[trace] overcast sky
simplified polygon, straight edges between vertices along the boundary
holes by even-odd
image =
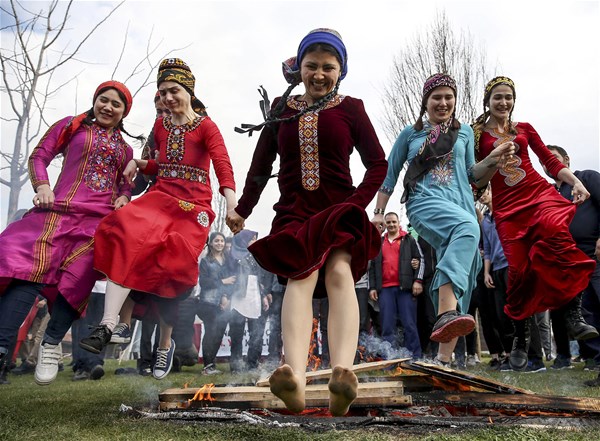
[[[281,61],[295,54],[299,41],[310,29],[330,26],[341,33],[349,53],[349,72],[339,91],[363,100],[386,152],[390,151],[392,143],[382,131],[383,110],[382,91],[389,78],[393,57],[410,43],[411,39],[431,25],[437,11],[445,11],[455,32],[468,31],[476,43],[485,48],[491,69],[515,79],[517,99],[513,120],[531,122],[546,143],[564,146],[570,152],[573,169],[600,169],[599,134],[599,9],[597,1],[522,1],[518,2],[456,1],[282,1],[129,1],[108,20],[84,46],[79,58],[87,63],[71,63],[54,78],[59,82],[79,74],[77,81],[51,103],[45,119],[52,121],[87,110],[91,105],[91,97],[97,85],[111,76],[122,46],[125,30],[129,25],[129,36],[124,60],[114,79],[122,81],[145,50],[152,27],[154,44],[161,42],[156,58],[172,49],[188,47],[175,53],[189,64],[196,77],[196,92],[223,133],[232,161],[240,195],[257,136],[251,138],[234,133],[233,126],[261,121],[256,88],[263,84],[272,99],[287,87],[280,70]],[[70,28],[65,34],[73,46],[88,29],[118,3],[114,2],[76,1],[71,11]],[[153,84],[138,94],[125,124],[131,133],[148,133],[153,121],[153,96],[157,86]],[[278,196],[275,179],[270,181],[260,203],[246,225],[264,235],[268,233],[273,213],[271,208]],[[12,147],[15,126],[2,122],[1,148],[6,151]],[[4,185],[0,189],[0,229],[5,225],[8,190]],[[30,208],[33,192],[28,184],[22,192],[20,208]],[[359,182],[364,172],[359,158],[352,161],[355,183]],[[2,49],[12,46],[13,38],[10,32],[2,31]],[[388,208],[398,210],[401,191],[397,189]],[[24,2],[32,10],[44,9],[47,2]],[[2,116],[10,116],[6,95],[2,95]],[[134,89],[140,83],[135,77],[127,84]],[[9,24],[2,13],[2,29]]]

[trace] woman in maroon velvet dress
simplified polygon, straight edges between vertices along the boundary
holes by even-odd
[[[576,247],[569,231],[569,224],[575,212],[575,205],[562,197],[550,183],[535,171],[531,163],[528,147],[536,154],[550,174],[573,186],[574,204],[580,204],[588,198],[589,194],[579,179],[548,150],[533,127],[527,123],[514,123],[511,119],[516,94],[513,81],[506,77],[496,77],[487,84],[484,97],[484,114],[480,116],[474,126],[476,155],[478,160],[485,158],[496,146],[506,143],[514,143],[515,155],[491,178],[494,213],[500,240],[509,265],[506,313],[515,321],[516,335],[510,360],[513,369],[525,369],[527,361],[528,318],[536,313],[551,309],[564,308],[567,328],[572,339],[586,339],[598,336],[597,331],[583,320],[580,309],[581,300],[579,294],[586,288],[595,263]]]
[[[237,214],[228,218],[228,222],[242,223],[251,213],[272,171],[273,160],[280,155],[278,182],[281,196],[274,208],[276,212],[270,235],[258,241],[249,248],[261,266],[287,280],[282,312],[283,338],[286,364],[277,369],[270,378],[271,390],[284,401],[288,409],[298,413],[304,409],[305,374],[312,324],[312,297],[327,294],[329,301],[329,341],[333,374],[329,383],[331,412],[335,415],[344,415],[356,396],[357,380],[351,370],[358,339],[358,309],[354,285],[366,269],[368,260],[377,254],[380,246],[380,236],[366,215],[365,208],[375,195],[386,174],[387,161],[361,100],[338,94],[338,88],[347,71],[346,49],[338,33],[328,29],[317,29],[308,34],[300,44],[296,58],[284,63],[286,78],[291,85],[283,96],[274,102],[274,108],[259,139],[242,195],[235,210]],[[358,188],[353,187],[350,171],[350,155],[356,147],[367,170]],[[292,88],[301,82],[305,85],[305,94],[289,97]]]

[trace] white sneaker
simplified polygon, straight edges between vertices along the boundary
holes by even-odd
[[[115,326],[112,332],[110,343],[123,344],[129,344],[131,341],[131,331],[129,326],[125,323],[120,323]]]
[[[59,362],[62,356],[62,349],[60,344],[54,345],[48,343],[44,343],[39,346],[38,358],[34,376],[35,382],[39,385],[48,385],[56,379],[59,368]]]

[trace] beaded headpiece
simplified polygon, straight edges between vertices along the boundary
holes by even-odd
[[[172,81],[177,83],[184,87],[191,96],[194,96],[195,78],[187,64],[182,60],[178,58],[169,58],[163,60],[159,66],[157,77],[157,86],[166,81]]]
[[[513,98],[516,98],[515,85],[513,81],[509,78],[505,76],[499,76],[494,78],[487,83],[485,87],[484,96],[484,103],[486,102],[493,88],[501,84],[509,86],[513,92]]]
[[[423,88],[423,99],[425,99],[432,90],[438,87],[445,86],[450,87],[456,93],[456,83],[454,79],[449,75],[440,73],[437,73],[430,76],[425,82]]]

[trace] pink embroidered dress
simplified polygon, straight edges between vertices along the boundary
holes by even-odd
[[[0,292],[4,290],[12,279],[19,279],[48,285],[44,292],[52,303],[58,291],[78,312],[83,310],[94,284],[102,275],[93,269],[94,233],[102,218],[114,210],[113,203],[121,194],[130,197],[130,186],[122,178],[122,171],[133,155],[131,147],[125,142],[117,129],[109,136],[106,129],[94,124],[90,126],[82,125],[67,144],[62,146],[57,145],[58,137],[72,117],[68,117],[52,125],[29,157],[29,174],[34,189],[43,184],[50,184],[47,171],[48,164],[58,155],[63,155],[62,169],[54,188],[55,200],[52,209],[33,208],[20,220],[9,225],[0,236]]]
[[[211,208],[212,192],[209,177],[209,170],[211,159],[220,185],[220,193],[226,188],[235,189],[233,172],[223,139],[215,123],[208,117],[200,117],[184,125],[173,125],[170,116],[156,120],[154,127],[154,138],[158,151],[158,160],[149,160],[144,174],[156,175],[156,184],[142,196],[104,219],[96,234],[95,257],[94,266],[112,281],[128,288],[168,298],[173,298],[181,295],[198,282],[198,258],[205,245],[211,224],[215,216]]]

